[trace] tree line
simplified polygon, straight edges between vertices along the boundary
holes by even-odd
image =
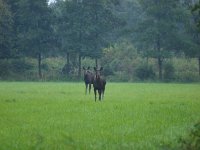
[[[200,76],[200,59],[199,26],[197,25],[199,21],[198,4],[199,1],[195,0],[123,0],[124,1],[116,0],[60,0],[50,3],[46,0],[0,0],[0,59],[3,60],[27,58],[32,58],[37,59],[38,77],[42,79],[42,65],[43,58],[52,57],[62,57],[66,58],[66,63],[63,67],[62,72],[69,77],[70,70],[74,67],[71,62],[76,58],[78,71],[77,72],[79,79],[81,76],[82,59],[86,58],[90,58],[94,60],[96,67],[101,63],[107,67],[107,73],[115,66],[118,68],[120,66],[113,62],[114,59],[123,60],[122,56],[131,56],[130,63],[135,59],[135,55],[140,56],[146,60],[147,66],[144,71],[136,70],[139,76],[145,76],[145,71],[148,71],[148,61],[153,58],[157,61],[158,71],[158,79],[163,80],[163,64],[166,59],[183,55],[189,58],[196,58],[198,63]],[[127,48],[133,46],[129,51],[121,49],[117,51],[118,47]],[[4,69],[2,66],[0,69],[2,73]],[[123,45],[125,42],[127,45]]]

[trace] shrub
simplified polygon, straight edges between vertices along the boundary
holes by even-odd
[[[187,137],[183,138],[181,138],[179,144],[180,142],[180,149],[185,150],[200,150],[200,122],[198,122],[198,123],[194,125],[194,126],[190,132]]]
[[[105,65],[107,66],[104,66],[104,68],[103,72],[105,76],[109,76],[114,75],[114,73],[112,67],[108,66],[110,65]]]
[[[173,64],[169,63],[168,63],[164,65],[164,75],[163,73],[164,80],[168,81],[173,80],[175,76],[174,77],[175,73],[175,70]]]
[[[2,60],[1,62],[0,60],[0,76],[1,78],[9,75],[10,74],[10,70],[9,70],[11,65],[9,65],[11,64],[6,61]]]
[[[9,68],[13,71],[11,72],[18,73],[23,73],[28,70],[33,69],[33,65],[28,62],[25,61],[20,59],[18,60],[17,58],[15,61],[14,59],[11,63],[11,68]]]
[[[187,70],[185,70],[185,71],[177,73],[176,78],[177,81],[182,82],[198,82],[199,81],[199,77],[198,74],[195,73]]]
[[[154,79],[155,77],[155,72],[153,70],[152,66],[151,66],[147,64],[142,64],[140,67],[139,65],[137,69],[136,67],[136,71],[134,72],[136,72],[136,76],[141,80]]]

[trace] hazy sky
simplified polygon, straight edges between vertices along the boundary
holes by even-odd
[[[49,3],[56,1],[54,0],[49,0]]]

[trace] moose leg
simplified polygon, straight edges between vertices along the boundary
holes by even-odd
[[[86,86],[85,94],[87,94],[88,84],[85,84]]]
[[[91,88],[91,84],[89,84],[89,93],[90,95]]]
[[[98,90],[99,98],[100,101],[101,99],[101,90]]]
[[[94,89],[95,99],[95,103],[96,101],[96,89]]]
[[[105,89],[102,89],[102,101],[104,98],[104,93]]]

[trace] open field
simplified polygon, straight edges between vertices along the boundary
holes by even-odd
[[[132,83],[108,83],[106,88],[105,99],[101,102],[94,102],[94,97],[93,92],[89,95],[84,94],[84,83],[60,83],[6,82],[0,82],[0,150],[8,150],[41,149],[52,150],[75,149],[120,149],[162,149],[163,145],[176,145],[178,139],[188,133],[189,129],[200,119],[200,84],[176,84]]]

